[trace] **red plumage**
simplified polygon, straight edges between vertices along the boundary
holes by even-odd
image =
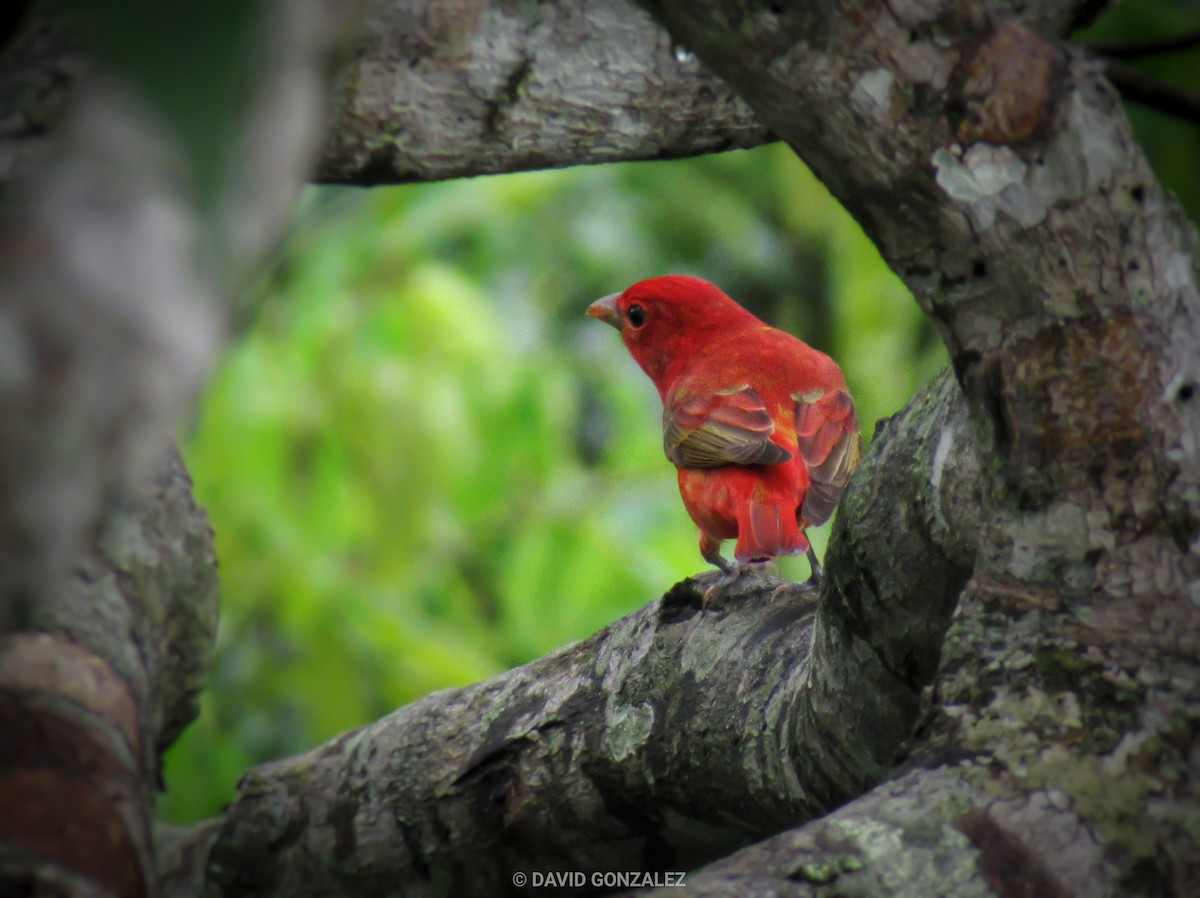
[[[621,293],[592,303],[588,313],[617,327],[628,350],[658,388],[664,406],[664,451],[676,466],[683,503],[700,530],[700,548],[705,559],[725,569],[729,567],[719,554],[721,540],[736,539],[735,559],[741,563],[809,551],[805,528],[827,521],[860,457],[856,413],[840,369],[829,357],[788,334],[768,326],[708,282],[693,277],[667,276],[640,281]]]

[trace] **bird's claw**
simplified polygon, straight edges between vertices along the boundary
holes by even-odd
[[[760,560],[741,563],[736,561],[730,562],[720,557],[719,561],[713,561],[719,568],[721,573],[714,583],[706,589],[702,596],[702,617],[706,612],[710,601],[718,594],[730,586],[745,574],[750,573],[764,575],[777,576],[778,570],[775,564],[769,560]]]
[[[773,603],[782,596],[789,595],[805,598],[810,601],[815,601],[820,592],[820,581],[812,578],[802,583],[787,582],[779,585],[771,594],[770,602]]]
[[[770,560],[742,563],[735,561],[728,561],[719,555],[713,557],[705,556],[708,560],[719,568],[720,574],[715,580],[702,594],[701,609],[701,617],[707,613],[707,609],[713,598],[735,582],[746,572],[760,570],[777,575],[777,568]],[[819,594],[823,579],[823,570],[811,548],[807,551],[812,570],[810,577],[802,583],[786,582],[779,585],[773,590],[769,601],[773,603],[783,595],[792,595],[814,602]]]
[[[741,575],[745,568],[737,562],[728,562],[721,559],[718,565],[721,572],[717,579],[702,593],[701,614],[702,618],[706,613],[708,605],[715,596],[738,579]]]
[[[782,584],[773,591],[770,599],[772,603],[782,595],[789,594],[800,596],[810,599],[814,598],[819,594],[823,579],[823,570],[810,547],[808,556],[812,569],[810,577],[802,583],[787,582]]]

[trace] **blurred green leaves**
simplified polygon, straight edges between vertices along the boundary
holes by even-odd
[[[916,306],[857,227],[786,148],[777,146],[692,161],[572,170],[373,191],[311,189],[294,234],[212,384],[187,451],[198,494],[213,519],[221,565],[224,617],[216,664],[202,715],[169,756],[165,815],[183,820],[216,813],[247,766],[304,749],[437,689],[470,683],[586,636],[705,567],[662,449],[659,398],[612,331],[583,315],[590,300],[656,273],[694,273],[711,279],[764,316],[836,355],[848,374],[868,435],[876,418],[894,412],[943,358]],[[799,559],[783,563],[792,576],[808,575]]]

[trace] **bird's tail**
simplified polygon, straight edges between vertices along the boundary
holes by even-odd
[[[799,526],[794,506],[789,507],[789,503],[752,500],[748,504],[745,517],[739,521],[738,538],[734,555],[739,563],[782,556],[803,554],[809,549],[809,542]]]

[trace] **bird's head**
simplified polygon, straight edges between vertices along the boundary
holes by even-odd
[[[632,356],[663,392],[680,366],[686,366],[713,341],[741,328],[762,323],[714,285],[696,277],[671,275],[651,278],[634,284],[621,293],[604,297],[588,306],[588,314],[615,327]]]

